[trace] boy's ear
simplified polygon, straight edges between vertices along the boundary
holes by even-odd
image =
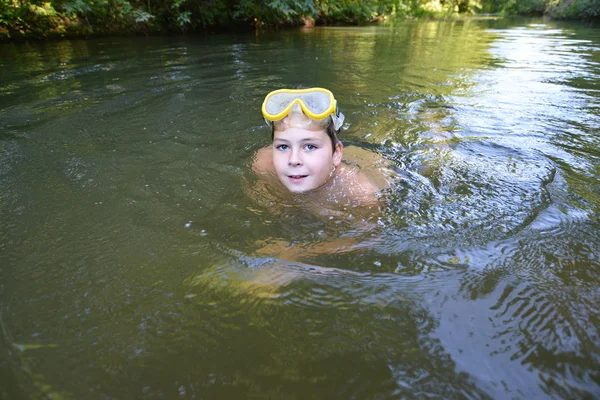
[[[335,147],[333,154],[333,163],[336,168],[341,162],[342,160],[343,151],[343,147],[342,142],[338,140]]]

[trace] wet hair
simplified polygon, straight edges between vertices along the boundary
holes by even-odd
[[[333,121],[328,125],[328,126],[326,130],[325,130],[332,143],[332,152],[334,152],[337,144],[340,142],[337,136],[342,130],[341,126],[340,128],[336,130]],[[272,125],[272,130],[271,128],[272,133],[271,137],[272,141],[274,140],[274,136],[275,128],[273,123]]]

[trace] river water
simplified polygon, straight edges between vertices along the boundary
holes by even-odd
[[[402,22],[376,27],[334,27],[189,37],[115,38],[0,45],[0,399],[52,399],[419,398],[588,398],[600,396],[600,26],[545,21],[475,20]],[[257,180],[250,169],[255,152],[271,142],[259,106],[269,90],[300,85],[331,88],[347,118],[342,142],[383,158],[393,167],[393,185],[383,193],[376,223],[357,227],[348,213],[326,219],[292,207],[277,212],[248,193]],[[354,240],[348,248],[310,252],[334,237]],[[282,249],[300,249],[297,258],[261,251],[266,243]]]

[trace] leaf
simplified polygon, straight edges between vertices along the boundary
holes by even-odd
[[[135,22],[138,23],[143,22],[147,22],[151,19],[156,17],[155,16],[147,12],[138,9],[133,11],[133,15],[135,18]]]

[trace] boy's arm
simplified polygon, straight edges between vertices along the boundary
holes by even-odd
[[[341,254],[359,250],[364,247],[366,236],[376,228],[375,222],[370,217],[358,224],[351,234],[340,237],[324,238],[311,242],[292,243],[279,239],[274,239],[259,241],[255,243],[261,247],[254,253],[261,256],[273,257],[293,262],[305,262],[319,255],[324,255]]]
[[[360,243],[358,238],[349,237],[347,238],[340,238],[327,242],[319,242],[307,244],[298,243],[293,245],[283,241],[263,241],[264,245],[256,251],[256,255],[271,257],[276,257],[287,261],[296,262],[304,261],[308,258],[324,254],[335,254],[344,253],[352,251],[354,246]]]

